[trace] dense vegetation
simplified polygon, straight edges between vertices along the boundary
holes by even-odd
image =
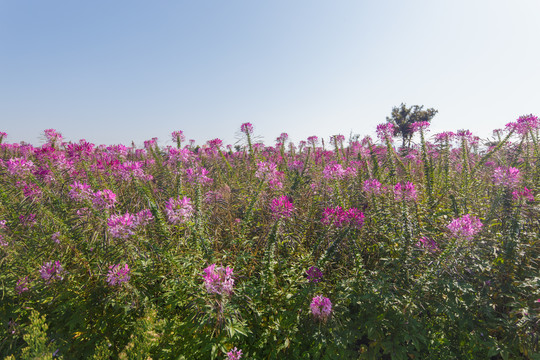
[[[392,123],[378,126],[378,140],[333,136],[328,146],[313,136],[294,146],[283,133],[272,147],[255,142],[252,124],[242,124],[243,144],[234,148],[215,138],[202,147],[186,144],[181,131],[173,132],[174,147],[158,148],[154,139],[146,142],[143,148],[64,142],[58,132],[46,129],[44,146],[2,143],[6,135],[0,132],[0,281],[2,288],[0,304],[0,355],[18,359],[87,358],[104,359],[426,359],[539,359],[540,209],[535,198],[540,188],[540,120],[529,114],[508,125],[484,142],[467,131],[449,132],[428,136],[429,122],[412,123],[413,140],[408,147],[394,147]]]

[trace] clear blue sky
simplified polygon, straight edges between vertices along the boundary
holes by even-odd
[[[295,142],[311,135],[328,138],[332,134],[373,134],[376,125],[385,121],[392,108],[403,102],[437,108],[439,113],[432,122],[434,131],[468,129],[483,137],[523,114],[540,114],[540,0],[495,1],[415,1],[270,0],[266,1],[142,1],[0,0],[0,130],[8,133],[10,142],[25,141],[40,145],[43,129],[56,128],[69,140],[86,139],[95,143],[118,144],[158,137],[161,145],[172,144],[169,133],[179,129],[199,144],[216,137],[234,144],[241,123],[251,122],[265,143],[272,144],[280,132],[287,132]]]

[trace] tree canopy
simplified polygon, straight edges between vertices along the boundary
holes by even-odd
[[[410,107],[403,103],[398,107],[392,107],[391,117],[386,117],[387,122],[394,124],[395,128],[394,137],[401,136],[402,140],[402,147],[410,147],[410,143],[414,132],[413,131],[412,124],[416,122],[431,122],[432,118],[439,112],[433,108],[431,108],[424,110],[424,106],[414,105]]]

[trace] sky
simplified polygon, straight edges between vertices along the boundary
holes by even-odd
[[[60,131],[69,142],[84,139],[99,144],[141,144],[145,140],[158,136],[160,146],[171,145],[170,132],[180,130],[199,145],[217,137],[232,145],[241,139],[239,130],[242,123],[251,122],[259,139],[271,146],[283,131],[296,143],[313,135],[324,138],[337,134],[373,135],[377,124],[383,123],[393,108],[403,103],[438,109],[438,113],[432,121],[432,133],[449,130],[468,129],[483,138],[524,114],[540,115],[540,0],[455,0],[451,1],[415,0],[332,1],[312,0],[175,1],[102,0],[82,1],[60,0],[0,0],[0,131],[8,133],[7,142],[26,142],[38,145],[44,142],[43,130],[51,128]]]

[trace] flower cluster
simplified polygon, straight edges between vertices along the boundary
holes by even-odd
[[[246,134],[246,135],[254,133],[253,132],[253,125],[251,123],[247,122],[242,124],[240,129],[242,133]]]
[[[146,209],[136,214],[125,213],[124,215],[111,215],[107,222],[109,232],[113,238],[117,238],[126,239],[135,234],[135,232],[138,227],[147,225],[147,224],[154,219],[150,210]]]
[[[236,347],[227,353],[227,360],[240,360],[242,355],[242,351],[237,349]]]
[[[379,195],[382,193],[383,189],[380,182],[376,179],[367,179],[369,180],[365,180],[363,185],[363,189],[366,194],[375,195]]]
[[[416,201],[417,199],[417,195],[416,191],[415,186],[412,182],[407,182],[404,184],[399,183],[395,185],[394,190],[395,199],[398,201]]]
[[[506,167],[497,167],[494,171],[493,180],[496,185],[505,187],[512,188],[516,187],[519,183],[521,178],[519,169],[512,167],[504,168]]]
[[[130,270],[128,265],[126,264],[123,265],[119,264],[109,266],[109,270],[107,276],[107,283],[111,286],[115,286],[120,285],[129,281],[130,279]]]
[[[270,206],[273,218],[276,219],[280,219],[287,218],[291,217],[294,211],[294,206],[285,195],[272,200]]]
[[[376,130],[377,135],[381,141],[385,142],[386,141],[393,142],[392,137],[394,133],[394,125],[391,123],[385,123],[377,125]]]
[[[520,199],[525,199],[532,202],[533,200],[534,202],[534,196],[531,190],[526,187],[524,187],[523,190],[516,190],[512,192],[513,199],[516,200]]]
[[[447,227],[451,232],[453,236],[459,239],[468,240],[472,240],[475,234],[479,232],[483,226],[482,222],[476,217],[469,214],[466,214],[460,218],[454,219]]]
[[[41,277],[45,282],[50,283],[51,281],[58,280],[62,280],[63,278],[64,269],[59,261],[54,261],[56,262],[48,262],[42,265],[39,272]]]
[[[356,174],[356,169],[352,168],[353,167],[348,167],[344,169],[341,164],[335,163],[327,165],[323,171],[323,176],[325,179],[334,180],[342,179],[349,176],[355,176]]]
[[[344,227],[349,227],[359,229],[363,226],[364,218],[364,214],[357,209],[353,208],[346,210],[339,206],[335,208],[326,208],[323,213],[322,223],[326,225],[331,224],[339,228]]]
[[[189,220],[193,214],[194,210],[191,204],[191,199],[187,197],[180,198],[180,195],[177,199],[171,198],[167,201],[165,205],[165,209],[169,222],[174,224],[178,223],[182,224]]]
[[[195,168],[187,168],[185,171],[186,176],[189,183],[198,183],[202,185],[207,184],[211,184],[213,181],[213,179],[207,176],[209,173],[209,171],[203,167],[197,167]]]
[[[306,272],[308,279],[309,282],[317,283],[321,281],[323,277],[323,275],[322,271],[318,268],[314,266],[311,266]]]
[[[318,295],[313,298],[310,305],[311,311],[313,315],[316,320],[326,321],[331,314],[332,308],[332,304],[329,298],[323,297],[322,295]]]
[[[93,205],[95,209],[100,210],[110,209],[114,207],[117,200],[116,199],[116,194],[115,194],[110,190],[106,189],[104,190],[100,190],[93,194],[93,200],[92,198]]]
[[[419,121],[421,122],[416,122],[412,123],[411,128],[414,133],[428,129],[428,128],[430,125],[430,123],[426,121]]]
[[[219,266],[218,268],[215,263],[204,269],[204,273],[203,275],[205,286],[209,294],[210,293],[214,293],[222,295],[229,295],[232,293],[234,284],[233,273],[233,269],[228,266],[226,268]]]

